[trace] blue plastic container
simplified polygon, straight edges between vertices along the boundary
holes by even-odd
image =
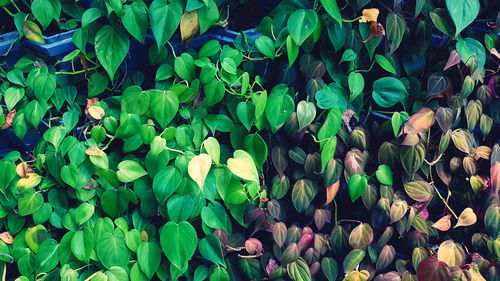
[[[20,41],[18,38],[19,35],[17,31],[6,33],[0,35],[0,59],[6,59],[8,65],[11,66],[15,64],[21,56],[19,49]]]

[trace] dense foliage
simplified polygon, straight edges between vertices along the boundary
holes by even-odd
[[[0,121],[2,141],[9,136],[18,137],[22,148],[2,154],[0,161],[0,257],[3,280],[127,281],[158,280],[294,280],[362,280],[500,280],[500,251],[500,55],[499,51],[500,1],[490,0],[294,0],[272,1],[200,0],[104,0],[84,1],[54,0],[0,0],[4,30],[17,32],[0,63]],[[50,35],[71,31],[74,47],[59,57],[40,53],[28,46],[46,46]],[[247,29],[253,27],[259,32],[242,32],[227,40],[223,28]],[[188,44],[204,37],[203,44]],[[147,67],[134,69],[138,61]]]

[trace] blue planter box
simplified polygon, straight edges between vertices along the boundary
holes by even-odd
[[[0,35],[0,55],[2,59],[6,59],[8,65],[10,66],[14,65],[21,56],[19,50],[20,41],[18,38],[19,35],[17,31],[13,31],[15,32],[11,32]]]

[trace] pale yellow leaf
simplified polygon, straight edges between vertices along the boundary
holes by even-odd
[[[202,154],[196,156],[192,158],[188,165],[188,173],[191,178],[197,183],[201,190],[203,190],[203,188],[204,182],[207,176],[211,166],[212,160],[211,158],[208,154],[204,153],[200,153]]]
[[[460,215],[457,223],[454,227],[455,228],[459,227],[460,226],[468,226],[472,225],[477,221],[477,217],[475,213],[473,212],[472,208],[468,207],[469,208],[464,209]]]

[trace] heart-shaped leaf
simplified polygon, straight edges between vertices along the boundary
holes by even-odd
[[[188,173],[191,178],[198,184],[199,188],[203,191],[203,186],[206,178],[210,169],[212,163],[212,159],[211,158],[208,154],[202,153],[201,154],[196,156],[191,159],[188,165]]]
[[[298,130],[300,131],[311,123],[314,119],[316,115],[316,108],[314,104],[312,102],[300,101],[297,106],[297,117],[299,125],[299,129]]]
[[[233,158],[228,159],[227,163],[228,167],[232,173],[241,178],[245,180],[254,182],[259,183],[259,177],[258,172],[253,159],[251,155],[247,152],[243,150],[236,150],[233,155]]]

